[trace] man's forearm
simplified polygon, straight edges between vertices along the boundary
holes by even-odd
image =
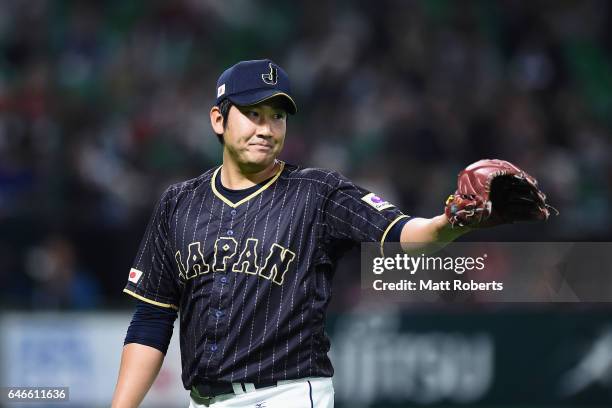
[[[164,358],[164,354],[155,348],[135,343],[131,343],[124,346],[122,354],[120,369],[117,383],[112,403],[112,408],[137,408],[144,398],[154,381],[161,367]]]
[[[470,230],[466,227],[457,227],[453,228],[444,214],[429,219],[423,218],[414,218],[407,222],[402,229],[401,236],[402,247],[408,252],[426,250],[428,244],[437,244],[431,247],[435,250],[440,249],[445,245],[442,244],[451,242]]]

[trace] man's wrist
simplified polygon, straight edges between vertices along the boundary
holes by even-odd
[[[471,228],[466,226],[453,226],[449,221],[446,215],[442,214],[437,216],[433,218],[435,225],[436,223],[438,233],[438,237],[437,241],[442,242],[449,242],[454,240],[458,238],[471,230]]]

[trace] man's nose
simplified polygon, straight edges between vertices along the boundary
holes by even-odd
[[[264,118],[262,118],[258,125],[257,134],[257,135],[265,138],[269,138],[272,137],[272,133],[271,128],[269,121]]]

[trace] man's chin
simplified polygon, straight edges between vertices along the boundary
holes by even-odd
[[[253,170],[261,171],[273,165],[275,160],[275,156],[270,155],[250,154],[243,162],[246,168]]]

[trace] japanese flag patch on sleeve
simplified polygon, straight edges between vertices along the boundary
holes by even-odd
[[[380,211],[393,207],[394,207],[394,205],[386,201],[373,193],[370,193],[361,198],[361,199],[368,204],[377,210]]]
[[[128,280],[133,283],[135,284],[138,283],[139,280],[143,273],[142,271],[132,268],[131,267]]]

